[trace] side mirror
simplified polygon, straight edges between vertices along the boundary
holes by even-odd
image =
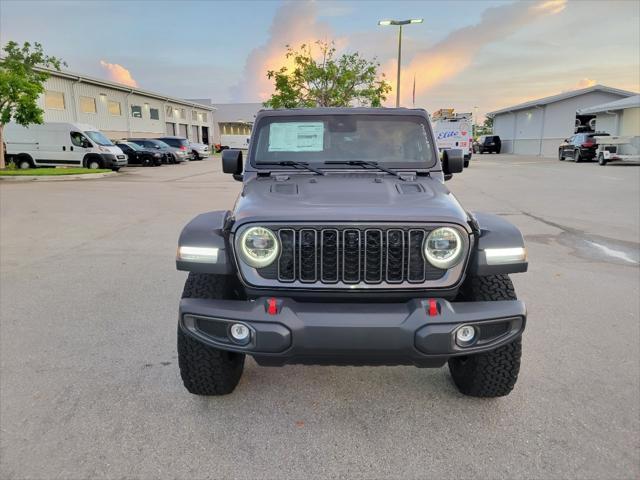
[[[92,146],[92,144],[87,140],[83,140],[82,145],[83,148],[91,148]]]
[[[464,168],[464,160],[463,151],[460,149],[447,149],[443,151],[442,164],[442,168],[445,178],[449,175],[462,172]]]
[[[228,174],[232,174],[236,180],[240,180],[243,178],[241,176],[243,168],[242,153],[240,150],[227,149],[222,151],[222,166],[223,172]]]

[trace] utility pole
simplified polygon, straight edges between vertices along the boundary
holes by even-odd
[[[396,107],[400,107],[400,91],[401,69],[402,36],[402,29],[404,25],[413,24],[418,24],[423,22],[423,19],[410,19],[406,20],[382,20],[378,22],[378,25],[385,26],[399,26],[398,43],[397,75],[396,94]]]

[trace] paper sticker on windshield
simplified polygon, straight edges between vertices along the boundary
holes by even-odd
[[[269,133],[269,152],[318,152],[323,150],[324,125],[323,122],[293,122],[289,123],[271,123]]]

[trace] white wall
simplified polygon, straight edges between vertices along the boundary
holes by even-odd
[[[529,154],[556,157],[558,147],[564,139],[574,134],[576,110],[609,102],[623,98],[619,95],[599,91],[595,91],[578,96],[548,104],[541,108],[534,108],[496,115],[494,119],[493,132],[501,137],[504,153]]]
[[[614,114],[598,113],[596,116],[596,121],[595,130],[599,132],[604,132],[608,133],[612,135],[617,135],[618,131],[618,127],[619,121],[618,115]]]

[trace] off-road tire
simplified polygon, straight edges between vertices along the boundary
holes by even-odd
[[[224,395],[233,392],[241,377],[244,368],[245,354],[221,350],[205,344],[190,336],[178,326],[177,344],[180,373],[185,387],[190,393],[197,395]],[[185,283],[182,298],[221,299],[235,299],[239,297],[231,277],[216,275],[190,273]]]
[[[451,375],[455,384],[460,392],[468,396],[481,397],[496,397],[508,395],[514,387],[519,373],[522,348],[521,337],[509,343],[489,352],[465,356],[453,357],[448,362]],[[461,290],[460,299],[464,301],[488,301],[511,300],[517,299],[513,285],[508,275],[494,275],[468,278]]]

